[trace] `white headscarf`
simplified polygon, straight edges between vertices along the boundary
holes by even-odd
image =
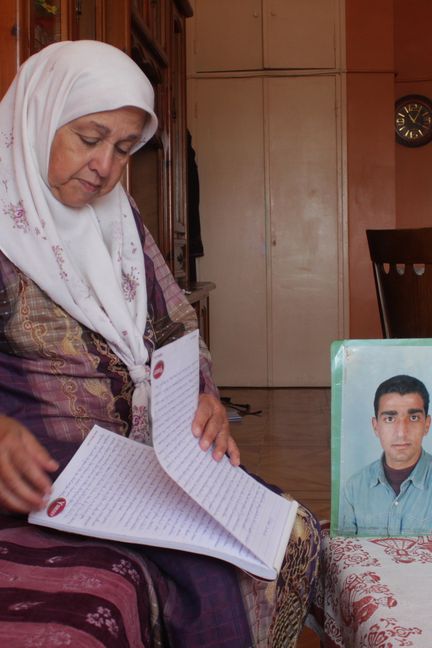
[[[153,111],[154,95],[150,82],[130,57],[115,47],[96,41],[67,41],[50,45],[23,63],[0,106],[0,249],[14,264],[75,319],[104,337],[112,349],[128,368],[135,385],[132,402],[133,412],[132,437],[148,442],[148,355],[143,338],[147,315],[147,302],[144,257],[129,201],[120,183],[110,192],[83,208],[69,208],[55,198],[48,185],[48,170],[51,145],[57,129],[67,123],[84,115],[130,106],[142,108],[148,115],[140,143],[135,150],[151,138],[157,127],[157,120]]]

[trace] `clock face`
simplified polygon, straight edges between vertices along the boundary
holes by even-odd
[[[395,110],[395,123],[396,141],[406,146],[413,147],[417,147],[426,144],[432,140],[432,101],[426,97],[421,95],[408,95],[400,98],[396,103]]]

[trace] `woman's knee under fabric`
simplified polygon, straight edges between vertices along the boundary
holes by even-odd
[[[240,587],[253,638],[253,645],[257,648],[294,648],[305,621],[315,590],[319,563],[320,543],[320,529],[318,521],[308,509],[300,506],[278,579],[270,582],[255,579],[239,571]]]

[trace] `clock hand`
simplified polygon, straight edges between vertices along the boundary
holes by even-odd
[[[419,107],[421,108],[419,108],[415,117],[415,118],[412,119],[413,123],[416,123],[422,109],[422,106]]]

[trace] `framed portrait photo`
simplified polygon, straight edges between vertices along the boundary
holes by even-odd
[[[331,535],[382,537],[415,536],[432,532],[432,438],[429,396],[432,392],[432,339],[385,339],[381,340],[350,340],[333,342],[331,349],[332,395],[331,408]]]

